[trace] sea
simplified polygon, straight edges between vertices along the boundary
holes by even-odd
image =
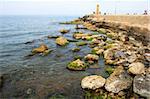
[[[80,16],[0,16],[0,74],[3,78],[3,82],[2,87],[0,91],[0,98],[3,99],[8,98],[13,99],[11,98],[20,99],[24,98],[27,99],[56,99],[84,99],[84,92],[80,84],[83,77],[90,75],[101,75],[104,77],[108,76],[105,70],[106,66],[107,67],[104,63],[103,57],[101,55],[99,62],[90,68],[85,71],[71,71],[66,68],[67,64],[71,61],[76,57],[80,57],[84,58],[84,56],[91,52],[91,48],[88,46],[81,46],[81,51],[77,52],[73,52],[70,50],[76,47],[76,42],[71,42],[66,46],[58,46],[55,42],[55,38],[48,38],[48,36],[64,36],[65,38],[73,40],[74,39],[72,36],[74,32],[94,33],[91,31],[82,29],[78,30],[75,29],[75,25],[71,25],[59,24],[60,22],[64,22],[73,20],[78,18]],[[46,56],[43,56],[39,54],[32,56],[30,56],[32,49],[36,48],[40,46],[40,44],[46,44],[49,48],[53,50],[51,53]],[[61,29],[70,29],[70,33],[62,34],[58,31]]]

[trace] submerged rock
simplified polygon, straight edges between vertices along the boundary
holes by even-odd
[[[87,45],[87,42],[82,42],[84,41],[76,43],[77,46],[82,46]]]
[[[72,50],[73,52],[77,52],[81,50],[80,48],[73,48]]]
[[[140,74],[145,73],[145,67],[143,63],[139,62],[136,62],[131,64],[130,63],[128,71],[133,74]]]
[[[150,70],[148,71],[147,71],[146,75],[138,75],[134,77],[133,86],[133,91],[138,94],[142,96],[147,97],[147,99],[150,99]]]
[[[73,70],[78,70],[76,71],[84,70],[88,67],[87,66],[84,62],[79,59],[78,59],[74,61],[69,63],[67,67],[68,69]]]
[[[110,92],[117,93],[118,93],[123,90],[128,88],[131,87],[132,83],[132,77],[129,75],[127,73],[123,68],[122,66],[118,66],[110,76],[110,78],[109,76],[106,80],[105,89]]]
[[[55,42],[57,42],[55,43],[61,46],[63,46],[69,43],[66,38],[62,37],[58,37]]]
[[[43,52],[43,56],[45,56],[52,52],[54,50],[49,49]]]
[[[48,49],[47,45],[43,44],[41,44],[40,47],[36,48],[31,51],[34,53],[42,53],[47,50],[48,50]]]
[[[106,80],[104,80],[106,79],[102,77],[97,75],[93,75],[89,76],[86,76],[86,77],[82,79],[81,83],[81,87],[84,89],[89,89],[94,90],[100,88],[104,86]]]
[[[60,33],[64,34],[69,32],[70,30],[63,29],[59,31]]]

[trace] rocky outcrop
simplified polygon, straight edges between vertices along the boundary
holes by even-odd
[[[48,49],[47,45],[43,44],[41,44],[40,47],[36,48],[31,51],[34,53],[42,53],[46,51],[47,49],[48,51]]]
[[[132,84],[132,77],[129,75],[127,73],[123,68],[124,67],[121,66],[117,67],[114,71],[111,75],[109,75],[111,76],[106,79],[105,89],[110,92],[117,93],[125,89],[128,89]]]
[[[79,59],[78,59],[74,61],[69,63],[67,67],[69,70],[75,70],[79,71],[84,70],[88,67],[87,66],[84,62]]]
[[[94,90],[100,88],[104,86],[106,80],[104,80],[106,79],[102,77],[97,75],[93,75],[89,76],[86,76],[86,77],[82,79],[81,83],[81,87],[84,89],[89,89]]]
[[[139,62],[136,62],[131,64],[130,63],[128,71],[133,74],[140,74],[145,73],[145,67],[143,63]]]
[[[66,38],[62,37],[58,37],[56,40],[56,44],[61,45],[59,46],[64,46],[69,43]]]
[[[142,96],[147,97],[149,99],[150,99],[150,67],[148,71],[147,69],[146,75],[138,75],[134,77],[133,86],[133,91],[138,94]]]

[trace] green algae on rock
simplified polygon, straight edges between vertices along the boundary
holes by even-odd
[[[81,49],[77,47],[75,48],[73,48],[72,51],[75,52],[79,52]]]
[[[88,67],[87,66],[84,62],[79,59],[76,60],[71,62],[67,65],[67,68],[70,70],[74,70],[79,71],[84,70]]]
[[[113,73],[114,69],[115,68],[109,67],[108,67],[105,69],[106,71],[109,75]]]
[[[87,45],[87,42],[86,42],[80,41],[82,42],[77,42],[76,45],[78,46],[82,46]]]

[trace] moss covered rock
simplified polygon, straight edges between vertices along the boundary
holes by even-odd
[[[87,45],[87,42],[79,42],[75,44],[78,46],[82,46]]]
[[[69,63],[67,67],[68,69],[73,70],[78,70],[76,71],[84,70],[88,67],[87,66],[84,62],[79,59],[78,59],[74,61]]]
[[[73,48],[72,50],[73,52],[77,52],[81,50],[80,48]]]

